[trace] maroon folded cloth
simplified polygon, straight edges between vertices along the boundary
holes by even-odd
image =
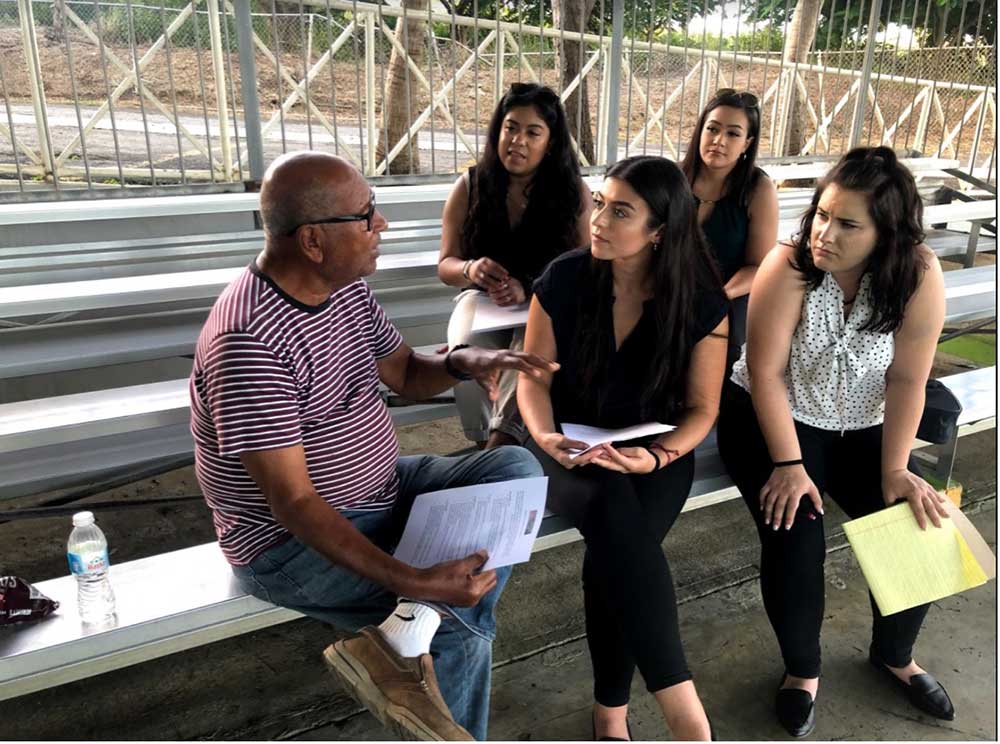
[[[0,626],[10,625],[15,623],[33,621],[43,618],[59,608],[59,603],[43,594],[27,581],[13,576],[0,576]]]

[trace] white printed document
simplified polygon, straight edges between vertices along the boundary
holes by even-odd
[[[463,487],[422,494],[416,497],[402,536],[394,554],[395,558],[416,568],[426,568],[443,561],[464,558],[483,548],[490,554],[483,571],[527,561],[544,515],[548,477],[537,477]]]
[[[618,441],[626,441],[642,437],[655,435],[673,430],[677,427],[655,422],[618,429],[605,429],[584,425],[565,423],[561,425],[564,436],[570,439],[584,442],[589,446],[572,454],[571,458],[577,457],[602,444]]]
[[[496,306],[485,292],[478,292],[476,299],[476,306],[471,329],[472,333],[520,327],[526,325],[528,316],[528,303],[502,307]]]

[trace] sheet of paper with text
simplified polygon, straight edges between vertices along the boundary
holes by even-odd
[[[528,561],[544,515],[548,477],[536,477],[463,487],[421,494],[415,500],[402,536],[394,554],[398,560],[418,568],[425,568],[443,561],[464,558],[482,548],[488,551],[490,557],[482,569],[486,570]]]

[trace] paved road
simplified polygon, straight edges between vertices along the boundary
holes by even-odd
[[[88,161],[92,167],[117,169],[116,148],[123,166],[149,169],[150,153],[157,169],[180,169],[182,159],[178,154],[177,128],[158,112],[152,113],[147,106],[146,122],[138,109],[114,109],[114,126],[107,115],[85,137]],[[345,147],[357,154],[361,152],[365,133],[356,120],[347,121],[339,117],[336,128],[341,143],[335,145],[333,135],[314,119],[308,127],[304,117],[285,119],[284,132],[278,123],[264,135],[266,163],[285,150],[315,148],[346,153]],[[413,143],[420,151],[422,170],[449,174],[455,171],[457,142],[457,161],[461,164],[472,158],[459,139],[453,137],[450,130],[431,133],[429,127],[419,132]],[[53,149],[58,156],[77,136],[80,130],[75,107],[71,105],[49,105],[47,115]],[[222,161],[219,123],[209,110],[208,115],[190,112],[180,115],[181,124],[196,140],[204,145],[207,131],[212,139],[213,165],[219,167]],[[33,109],[27,104],[11,104],[10,112],[18,142],[38,152],[39,144]],[[187,139],[181,136],[184,169],[189,170],[208,169],[208,159]],[[247,169],[244,127],[239,123],[239,154],[234,129],[229,130],[234,168],[241,159]],[[4,137],[0,137],[0,164],[13,168],[12,144]],[[78,157],[68,160],[71,165],[79,167],[82,176],[81,148],[78,143],[74,149]],[[81,107],[81,118],[85,125],[97,108]],[[0,109],[0,123],[7,125],[6,112]],[[106,180],[115,174],[102,174],[98,180]],[[468,138],[475,144],[475,137],[468,132]],[[405,148],[399,157],[406,158]]]

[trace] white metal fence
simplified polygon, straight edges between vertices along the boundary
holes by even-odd
[[[720,86],[751,90],[762,99],[764,125],[760,151],[763,156],[837,155],[853,144],[886,143],[896,148],[960,158],[966,171],[996,183],[996,93],[995,22],[984,16],[985,3],[962,2],[957,44],[929,48],[901,35],[929,16],[937,0],[870,0],[823,0],[815,50],[796,61],[782,59],[781,46],[793,27],[794,12],[780,23],[737,19],[734,33],[692,32],[692,2],[681,20],[656,22],[657,2],[599,0],[592,15],[554,27],[543,2],[531,9],[521,2],[500,3],[499,18],[435,12],[427,0],[408,0],[397,7],[339,0],[0,0],[0,186],[21,196],[145,185],[170,191],[233,188],[259,177],[267,162],[281,152],[309,147],[336,151],[357,163],[368,176],[453,174],[477,158],[492,108],[512,81],[538,80],[556,89],[566,103],[582,166],[599,165],[626,154],[649,152],[680,157],[703,102]],[[888,30],[874,38],[852,16]],[[638,30],[642,13],[655,20]]]

